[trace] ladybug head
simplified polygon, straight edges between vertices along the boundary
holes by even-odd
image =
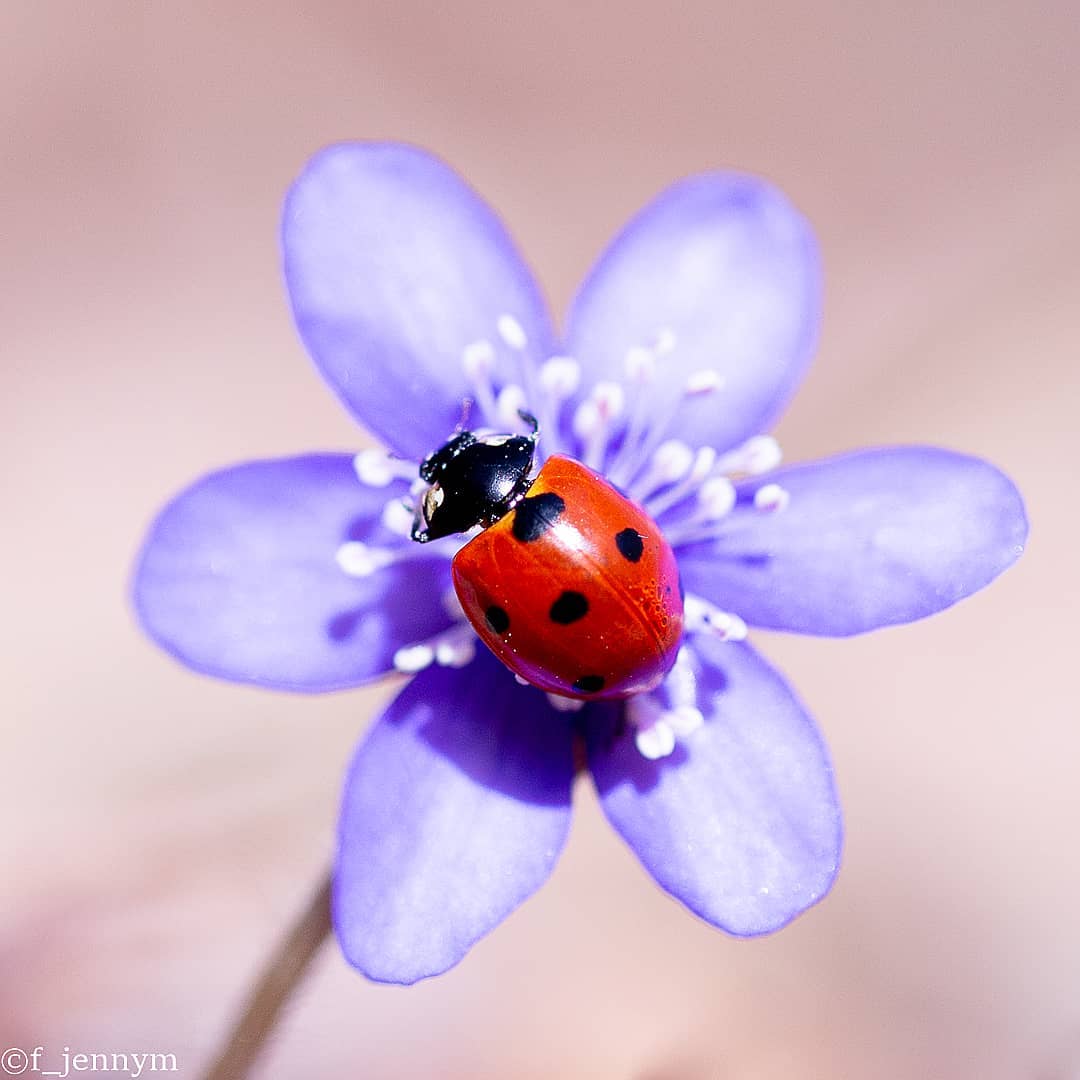
[[[428,484],[416,506],[411,537],[420,543],[469,530],[478,524],[487,527],[508,513],[527,491],[538,437],[538,424],[534,416],[522,411],[520,415],[533,428],[530,435],[499,434],[479,437],[471,431],[460,431],[425,459],[419,470],[420,478]]]

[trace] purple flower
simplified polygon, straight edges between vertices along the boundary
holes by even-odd
[[[716,173],[679,182],[638,215],[616,239],[584,282],[558,337],[533,279],[490,209],[445,165],[413,147],[377,144],[334,146],[314,158],[289,194],[282,227],[287,283],[299,331],[326,379],[357,419],[380,437],[391,452],[326,453],[244,464],[204,477],[166,507],[150,531],[137,572],[134,598],[144,627],[160,645],[196,671],[265,687],[312,693],[357,686],[396,670],[416,673],[359,746],[345,784],[333,906],[337,933],[348,960],[373,979],[406,983],[446,970],[546,880],[566,839],[579,734],[604,812],[658,883],[705,920],[735,935],[777,930],[827,893],[838,867],[842,829],[831,768],[817,728],[788,686],[744,641],[747,626],[841,636],[931,615],[987,584],[1020,555],[1027,534],[1023,506],[1009,479],[982,461],[936,448],[881,448],[785,469],[767,429],[801,378],[816,338],[821,297],[817,252],[805,222],[775,190],[751,177]],[[541,420],[540,456],[566,452],[605,473],[658,522],[676,551],[686,592],[686,633],[677,663],[659,689],[621,703],[567,701],[519,684],[476,638],[454,603],[448,567],[463,537],[417,545],[408,539],[410,489],[419,461],[460,425],[465,401],[474,402],[469,426],[522,431],[518,408],[527,406]]]

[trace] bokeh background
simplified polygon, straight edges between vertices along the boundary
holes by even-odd
[[[847,813],[846,863],[832,897],[774,938],[744,944],[707,929],[658,892],[604,823],[585,784],[569,847],[552,882],[450,974],[406,991],[367,984],[326,948],[261,1065],[264,1077],[626,1077],[636,1080],[910,1077],[1061,1080],[1080,1075],[1080,800],[1076,677],[1080,258],[1080,26],[1074,2],[822,3],[463,3],[7,2],[0,10],[0,525],[3,782],[0,786],[0,1046],[173,1051],[193,1077],[224,1033],[265,953],[306,898],[329,856],[339,785],[351,748],[392,687],[306,700],[220,684],[185,672],[138,635],[125,600],[129,570],[142,530],[164,498],[205,470],[243,458],[366,444],[309,364],[291,326],[279,273],[276,232],[282,194],[310,152],[340,138],[402,138],[437,150],[496,205],[536,269],[557,311],[614,228],[680,175],[727,164],[775,179],[817,225],[828,274],[827,312],[819,358],[778,433],[790,461],[880,442],[930,442],[982,454],[1009,470],[1027,495],[1034,531],[1025,559],[987,592],[928,622],[839,643],[758,635],[756,641],[799,688],[829,737]]]

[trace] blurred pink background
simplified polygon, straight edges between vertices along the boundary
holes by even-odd
[[[778,432],[789,461],[879,442],[932,442],[984,455],[1009,470],[1027,496],[1034,533],[1025,559],[987,592],[926,623],[841,642],[755,636],[813,709],[832,747],[847,818],[846,862],[832,897],[774,938],[743,944],[708,929],[661,895],[602,821],[590,787],[581,785],[572,840],[553,881],[450,974],[407,991],[368,984],[327,947],[263,1061],[264,1077],[626,1077],[638,1080],[964,1077],[1057,1080],[1080,1075],[1080,798],[1076,691],[1078,315],[1080,304],[1080,25],[1074,3],[824,4],[541,4],[160,3],[8,4],[0,15],[0,183],[4,617],[0,625],[4,738],[0,1046],[176,1052],[184,1076],[195,1076],[224,1033],[265,953],[305,899],[329,855],[340,781],[350,749],[392,687],[306,700],[236,688],[188,674],[138,635],[125,601],[129,568],[142,531],[161,501],[201,472],[240,459],[365,443],[309,364],[290,323],[278,266],[277,223],[284,189],[313,150],[342,138],[396,138],[430,147],[458,167],[504,216],[559,311],[614,228],[678,176],[727,164],[776,180],[817,225],[828,275],[826,324],[817,363]]]

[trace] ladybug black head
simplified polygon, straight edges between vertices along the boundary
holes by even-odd
[[[504,434],[478,437],[472,432],[462,430],[425,459],[418,474],[428,485],[417,504],[411,534],[413,541],[423,542],[466,531],[479,524],[487,527],[505,515],[524,495],[531,483],[530,476],[538,435],[538,421],[528,413],[520,412],[521,417],[533,428],[528,436]]]

